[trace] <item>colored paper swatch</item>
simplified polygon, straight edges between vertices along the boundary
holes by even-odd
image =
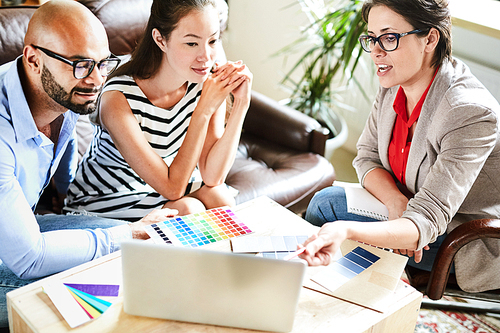
[[[83,292],[68,286],[66,286],[70,291],[74,293],[94,308],[101,313],[102,313],[108,309],[112,304],[112,303],[106,301],[89,294]]]
[[[245,224],[241,222],[235,214],[228,208],[214,208],[204,212],[176,217],[160,223],[150,225],[145,227],[146,231],[155,243],[165,243],[177,246],[190,247],[197,247],[238,236],[247,234],[252,232]]]
[[[311,278],[315,282],[326,288],[332,292],[368,268],[381,258],[380,257],[358,246],[350,252],[335,262],[330,265],[320,273]]]
[[[117,297],[119,294],[119,285],[115,285],[93,284],[77,284],[65,283],[65,285],[81,291],[94,296],[106,296]]]
[[[90,318],[94,319],[100,316],[102,314],[101,313],[73,292],[72,291],[68,289],[70,293],[73,297],[85,311]]]
[[[49,297],[55,306],[71,328],[73,328],[83,324],[91,320],[91,317],[87,313],[72,296],[67,288],[59,281],[51,281],[43,285],[42,287],[44,291]]]
[[[287,257],[294,253],[297,249],[298,244],[303,244],[307,240],[308,236],[304,235],[299,236],[281,236],[283,240],[284,246],[275,238],[277,236],[272,236],[275,247],[274,251],[266,251],[260,253],[265,258],[288,260]]]

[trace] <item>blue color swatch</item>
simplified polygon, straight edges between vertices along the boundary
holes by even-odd
[[[360,247],[357,247],[343,257],[338,260],[329,267],[333,268],[336,271],[349,279],[354,277],[362,272],[369,267],[381,258],[368,251]]]
[[[315,275],[312,280],[333,292],[340,287],[370,267],[381,258],[378,256],[360,247],[357,247],[335,262],[330,265],[319,274]]]

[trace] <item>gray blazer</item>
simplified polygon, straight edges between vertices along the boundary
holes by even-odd
[[[414,194],[403,216],[413,221],[419,229],[420,235],[418,248],[435,241],[437,236],[450,231],[460,224],[470,220],[484,218],[500,218],[500,138],[499,125],[500,107],[498,103],[482,84],[471,74],[467,66],[457,59],[442,64],[428,93],[418,120],[409,153],[406,174],[407,188]],[[392,106],[399,87],[380,89],[364,130],[357,144],[358,154],[353,163],[362,184],[367,173],[375,168],[383,168],[392,172],[388,158],[388,149],[396,116]],[[473,292],[500,288],[500,241],[490,239],[474,241],[459,251],[455,259],[455,266],[457,281],[462,289]]]

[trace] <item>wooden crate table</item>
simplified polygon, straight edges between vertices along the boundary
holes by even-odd
[[[114,304],[98,318],[72,330],[59,313],[49,298],[42,290],[41,286],[49,280],[56,279],[66,283],[121,284],[121,268],[120,251],[93,261],[54,275],[10,292],[7,295],[10,328],[11,332],[115,332],[253,332],[248,330],[158,319],[129,315],[123,311],[122,297],[104,298]],[[302,288],[292,332],[413,332],[419,312],[422,294],[400,280],[393,297],[394,303],[383,314],[306,288]],[[240,219],[254,231],[253,235],[308,235],[316,231],[317,227],[311,225],[298,216],[266,197],[261,197],[237,206],[234,210]],[[207,249],[231,252],[229,240],[206,245]]]

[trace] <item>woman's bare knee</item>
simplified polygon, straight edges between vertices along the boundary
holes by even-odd
[[[169,201],[162,207],[165,208],[176,209],[179,211],[179,215],[187,215],[195,213],[204,211],[207,209],[201,201],[196,198],[186,196],[180,199],[173,201]]]
[[[231,207],[235,206],[235,200],[233,196],[225,184],[222,185],[211,187],[205,185],[196,192],[195,197],[199,199],[208,209],[224,206],[228,206]]]

